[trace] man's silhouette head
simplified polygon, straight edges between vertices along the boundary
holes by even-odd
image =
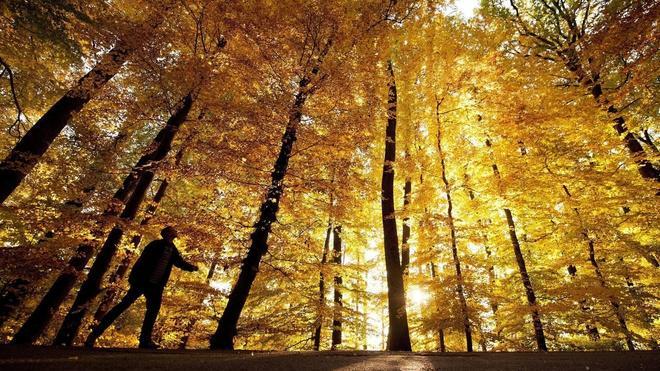
[[[171,242],[178,236],[176,230],[172,226],[168,226],[164,228],[163,228],[160,233],[164,240]]]

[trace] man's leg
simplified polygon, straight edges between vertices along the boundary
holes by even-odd
[[[117,318],[120,315],[134,302],[143,294],[143,290],[135,287],[131,287],[121,301],[116,305],[103,317],[98,325],[91,332],[85,342],[85,346],[92,347],[97,339]]]
[[[160,309],[162,297],[162,288],[154,288],[145,290],[145,295],[147,308],[140,336],[140,347],[149,348],[154,348],[155,346],[152,340],[152,334],[154,325]]]

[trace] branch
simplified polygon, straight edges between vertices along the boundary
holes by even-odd
[[[583,37],[586,33],[586,27],[588,18],[590,13],[591,1],[592,0],[587,0],[587,3],[585,12],[581,27],[580,31],[579,29],[580,35],[580,37]]]
[[[556,9],[555,9],[548,4],[546,0],[541,0],[542,4],[551,12],[555,21],[554,22],[554,26],[560,36],[564,38],[564,40],[568,41],[568,36],[564,34],[562,30],[561,29],[561,24],[558,13],[557,13]]]
[[[530,36],[534,38],[542,43],[547,45],[553,50],[558,48],[559,46],[551,41],[531,31],[526,25],[522,19],[519,10],[514,1],[515,0],[510,0],[510,6],[514,9],[517,20],[518,18],[518,23],[524,32],[520,32],[524,36]]]
[[[30,122],[24,114],[18,99],[15,87],[14,77],[13,72],[10,66],[0,57],[0,63],[4,68],[0,77],[2,77],[6,71],[9,78],[10,89],[15,108],[16,108],[16,118],[8,130],[9,134],[16,137],[21,137],[21,122],[22,124],[21,116],[26,117],[26,121]],[[12,134],[16,131],[16,135]]]

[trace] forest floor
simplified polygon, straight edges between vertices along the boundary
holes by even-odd
[[[559,370],[563,371],[578,370],[584,371],[597,370],[658,370],[660,366],[660,352],[643,351],[633,352],[552,352],[543,354],[531,352],[502,353],[417,353],[350,351],[324,352],[251,352],[247,351],[221,352],[202,350],[175,351],[171,350],[102,349],[0,346],[0,370],[14,371],[29,370],[112,370],[206,370],[388,370]]]

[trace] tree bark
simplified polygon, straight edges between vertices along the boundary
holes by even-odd
[[[341,275],[337,272],[335,272],[334,281],[334,307],[332,329],[332,337],[331,350],[335,350],[337,346],[342,343],[342,311],[343,305],[341,288],[343,281]],[[339,225],[334,227],[333,234],[333,257],[332,262],[335,266],[335,270],[341,266],[342,260],[342,254],[341,225]]]
[[[542,324],[536,301],[536,296],[527,271],[524,258],[521,251],[519,241],[516,232],[516,227],[511,212],[507,207],[504,210],[509,228],[509,232],[520,275],[525,291],[529,307],[530,307],[537,345],[540,351],[548,351],[547,347]]]
[[[466,342],[466,348],[467,352],[473,352],[472,332],[467,303],[464,291],[464,279],[462,274],[460,260],[458,254],[456,232],[453,214],[453,204],[451,194],[451,188],[446,175],[446,167],[445,156],[442,145],[442,134],[440,116],[440,101],[436,101],[436,121],[438,126],[437,139],[438,153],[440,157],[441,169],[441,176],[443,183],[447,201],[447,220],[450,231],[452,255],[455,268],[457,282],[456,291],[461,309],[462,318]]]
[[[630,330],[628,328],[624,312],[619,300],[615,295],[612,295],[608,298],[612,307],[622,331],[626,339],[626,343],[630,351],[634,351],[635,347]],[[601,271],[598,263],[595,257],[595,253],[593,241],[590,241],[589,246],[589,260],[594,269],[600,284],[602,288],[607,288],[608,286]]]
[[[325,305],[325,276],[323,270],[326,264],[329,251],[329,246],[333,228],[332,227],[332,223],[329,223],[326,234],[322,256],[321,263],[321,267],[319,281],[319,312],[316,326],[314,336],[314,350],[319,352],[320,348],[321,338],[321,334],[323,323],[323,313]]]
[[[444,353],[445,351],[446,353],[445,337],[444,328],[440,327],[439,332],[439,351]]]
[[[407,318],[405,292],[402,268],[400,263],[394,203],[394,170],[393,166],[396,156],[397,91],[392,62],[388,61],[387,67],[389,75],[388,88],[389,88],[388,99],[387,122],[385,144],[385,152],[381,188],[381,203],[384,238],[385,261],[387,277],[388,293],[388,314],[389,322],[388,345],[387,349],[391,351],[411,351],[411,345]]]
[[[409,241],[411,233],[410,219],[407,215],[403,218],[402,227],[401,261],[402,271],[404,275],[408,275],[410,259]],[[403,208],[405,214],[408,210],[410,202],[412,189],[412,182],[410,177],[406,177],[404,187],[404,199]]]
[[[28,131],[15,146],[10,153],[0,165],[0,192],[0,204],[5,201],[34,167],[58,135],[69,122],[73,114],[81,110],[84,106],[118,71],[127,59],[132,50],[124,41],[119,41],[115,47],[109,51],[95,67],[78,81],[76,85],[72,88],[51,107]]]
[[[93,249],[91,245],[80,245],[75,255],[69,261],[65,269],[61,273],[29,317],[14,336],[11,342],[13,344],[32,344],[39,338],[66,297],[75,284],[81,272],[89,260]]]

